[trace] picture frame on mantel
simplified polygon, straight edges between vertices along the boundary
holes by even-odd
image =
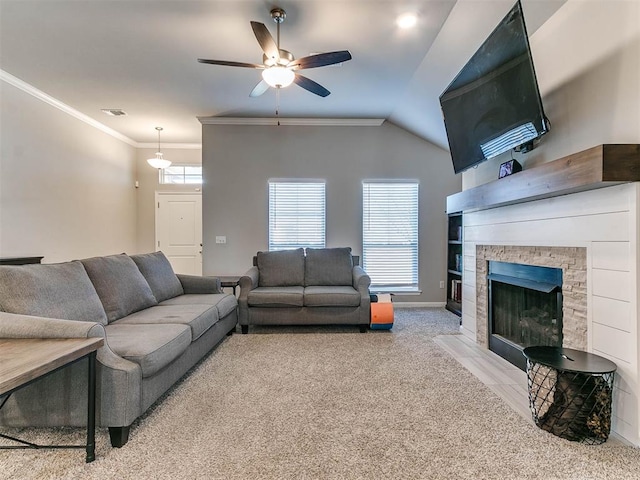
[[[515,173],[522,171],[522,167],[516,159],[512,159],[508,161],[501,164],[499,169],[499,173],[498,180]]]

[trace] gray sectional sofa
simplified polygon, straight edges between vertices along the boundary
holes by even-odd
[[[241,292],[238,301],[239,322],[243,333],[247,333],[250,325],[302,325],[325,324],[348,324],[357,325],[365,332],[370,322],[370,278],[354,259],[349,248],[305,249],[300,249],[265,252],[258,252],[254,259],[254,265],[240,279]]]
[[[223,293],[218,278],[175,275],[165,256],[160,252],[140,255],[113,255],[63,263],[16,266],[0,266],[0,338],[43,338],[104,337],[105,345],[98,350],[96,421],[98,425],[109,428],[112,445],[118,447],[127,442],[131,424],[222,339],[233,332],[237,323],[237,301],[235,296]],[[82,426],[86,424],[86,359],[38,381],[14,393],[0,411],[0,426]]]

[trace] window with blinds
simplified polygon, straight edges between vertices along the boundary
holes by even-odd
[[[325,183],[321,181],[269,181],[269,251],[303,247],[320,248],[325,248]]]
[[[363,267],[371,279],[372,290],[385,291],[418,290],[418,182],[363,182]]]

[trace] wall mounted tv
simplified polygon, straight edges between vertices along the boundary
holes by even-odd
[[[533,142],[549,130],[548,121],[544,113],[534,69],[522,8],[519,0],[442,94],[440,100],[455,173],[459,173],[488,159],[514,148],[524,152],[533,148]]]

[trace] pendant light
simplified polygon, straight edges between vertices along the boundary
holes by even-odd
[[[148,164],[154,168],[161,169],[166,168],[170,166],[172,162],[163,158],[163,154],[161,153],[160,142],[160,132],[164,129],[161,127],[154,127],[158,132],[158,150],[155,157],[147,160]]]

